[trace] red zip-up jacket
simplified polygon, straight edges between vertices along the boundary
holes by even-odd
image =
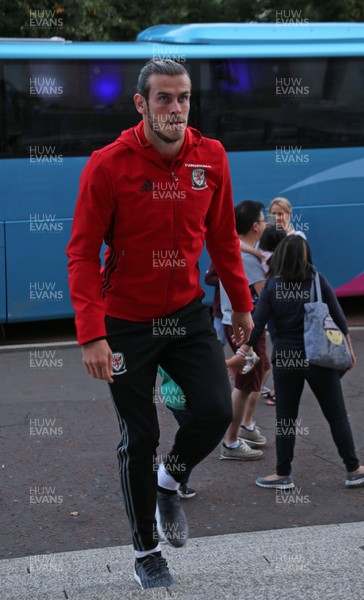
[[[242,264],[239,241],[236,232],[230,177],[226,154],[220,142],[203,137],[197,130],[187,127],[184,145],[175,159],[164,159],[146,139],[142,120],[138,126],[125,130],[115,142],[93,153],[81,174],[80,189],[73,222],[71,239],[67,247],[69,262],[69,282],[72,302],[75,309],[78,340],[80,344],[106,336],[104,320],[105,315],[136,322],[147,322],[172,313],[203,295],[198,264],[204,241],[235,311],[246,312],[252,310],[251,297]],[[105,253],[105,265],[101,275],[99,254],[103,239],[108,247]]]

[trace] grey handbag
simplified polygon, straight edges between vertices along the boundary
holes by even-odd
[[[329,312],[327,304],[322,301],[321,287],[318,272],[316,272],[315,277],[312,282],[310,293],[310,302],[304,304],[305,311],[304,322],[304,342],[306,357],[309,363],[314,365],[341,370],[346,370],[351,367],[352,363],[350,351],[345,336],[333,320]],[[317,301],[314,301],[316,289]]]

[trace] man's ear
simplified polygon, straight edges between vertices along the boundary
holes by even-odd
[[[134,103],[137,111],[142,115],[147,114],[147,106],[146,99],[141,94],[137,93],[134,96]]]

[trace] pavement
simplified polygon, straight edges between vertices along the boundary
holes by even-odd
[[[125,546],[52,554],[7,560],[0,562],[1,586],[1,597],[7,600],[124,600],[151,599],[208,600],[237,599],[252,600],[333,599],[361,600],[363,596],[364,572],[364,522],[339,525],[319,526],[271,531],[224,535],[206,538],[192,538],[187,546],[177,551],[166,547],[163,552],[176,574],[176,586],[170,588],[141,591],[131,576],[133,565],[131,547]]]
[[[257,411],[257,423],[268,440],[262,459],[254,462],[220,461],[218,447],[193,471],[190,484],[198,491],[194,498],[183,501],[190,528],[190,541],[179,551],[165,546],[164,552],[177,583],[176,587],[142,592],[132,578],[133,558],[128,524],[125,517],[119,485],[115,450],[118,442],[117,422],[106,385],[88,377],[81,364],[80,351],[72,342],[47,344],[43,342],[35,347],[0,347],[1,425],[1,513],[5,516],[1,525],[0,598],[6,600],[92,600],[103,600],[145,598],[277,600],[286,598],[355,599],[364,598],[364,489],[344,489],[345,470],[333,444],[328,427],[310,390],[306,386],[302,399],[294,465],[295,491],[290,493],[256,488],[255,477],[274,471],[274,409],[261,402]],[[356,328],[351,333],[358,361],[357,367],[343,378],[343,389],[359,458],[364,462],[364,412],[363,407],[364,365],[364,329]],[[161,401],[157,382],[155,397],[161,428],[160,456],[168,452],[177,424]]]

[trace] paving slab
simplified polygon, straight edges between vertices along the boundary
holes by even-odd
[[[250,600],[280,600],[297,599],[324,600],[333,599],[361,600],[363,596],[364,576],[364,522],[347,524],[309,527],[194,538],[182,549],[176,550],[164,545],[163,550],[176,580],[176,585],[168,590],[160,588],[154,590],[142,591],[133,579],[133,551],[131,546],[126,546],[52,554],[3,560],[0,564],[1,600],[65,600],[108,600],[177,598],[181,600],[219,600],[223,599]]]

